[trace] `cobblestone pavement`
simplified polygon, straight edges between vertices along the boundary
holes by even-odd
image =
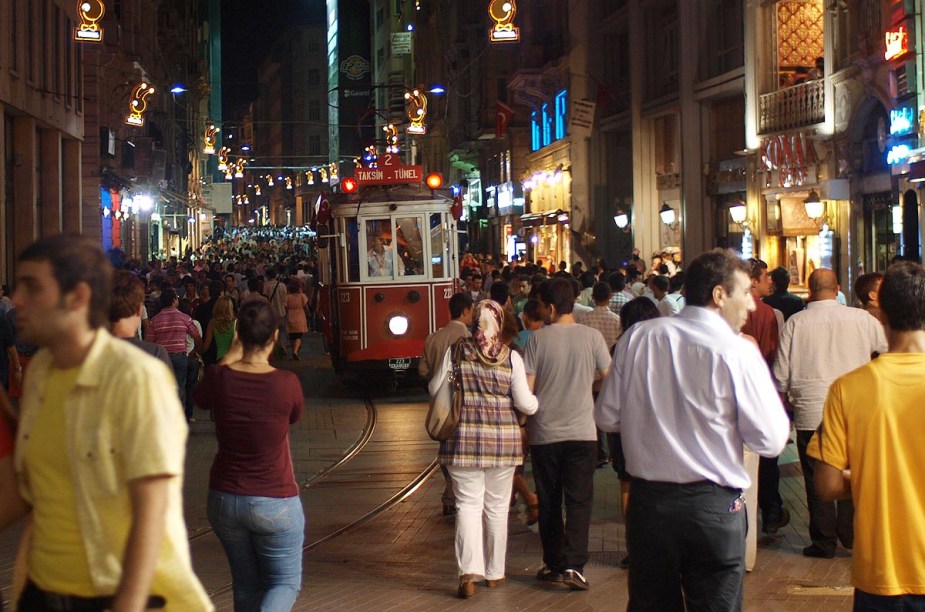
[[[585,571],[592,588],[583,593],[537,582],[533,576],[542,563],[539,536],[524,524],[522,509],[515,507],[510,518],[507,583],[496,590],[480,587],[473,600],[456,599],[453,518],[442,517],[440,499],[444,480],[437,470],[406,499],[361,525],[312,548],[305,555],[304,582],[295,610],[428,610],[465,608],[483,610],[612,610],[626,607],[626,572],[616,566],[625,553],[624,527],[619,508],[619,484],[614,472],[607,467],[595,473],[595,502],[590,541],[591,560]],[[308,515],[306,545],[316,541],[359,518],[389,499],[431,464],[438,446],[423,434],[424,398],[420,388],[401,388],[395,395],[375,398],[378,417],[373,434],[362,453],[305,489],[301,496]],[[795,446],[789,444],[783,456],[781,490],[793,520],[774,537],[760,538],[756,569],[746,577],[745,610],[847,610],[851,609],[850,554],[840,549],[834,560],[806,559],[799,552],[808,542],[807,511]],[[368,417],[360,389],[346,388],[335,379],[316,335],[305,346],[306,360],[277,364],[300,374],[306,394],[306,411],[302,421],[293,427],[291,438],[297,481],[304,483],[339,458],[362,436]],[[231,610],[230,576],[226,558],[204,515],[209,468],[215,451],[214,428],[206,414],[191,425],[185,485],[185,506],[195,569],[219,610]],[[17,529],[0,536],[0,583],[7,594]]]

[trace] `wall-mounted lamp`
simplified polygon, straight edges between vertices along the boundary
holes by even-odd
[[[616,215],[614,215],[613,219],[617,228],[625,233],[629,233],[630,229],[630,224],[629,215],[621,209],[618,209]]]
[[[676,214],[674,209],[670,207],[667,203],[663,203],[663,204],[659,211],[660,218],[664,224],[674,231],[678,226],[678,222],[676,219]]]
[[[804,198],[804,205],[807,216],[814,221],[822,218],[825,212],[825,206],[815,190],[811,190],[805,200]]]

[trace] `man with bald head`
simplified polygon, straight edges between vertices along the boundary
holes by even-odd
[[[883,329],[879,321],[864,310],[846,307],[836,302],[839,286],[836,274],[831,269],[819,268],[810,275],[808,304],[806,310],[794,314],[784,325],[773,373],[778,390],[792,406],[797,437],[797,445],[804,478],[810,519],[809,527],[812,544],[803,549],[804,557],[833,558],[839,541],[847,550],[853,547],[853,506],[850,500],[823,503],[816,493],[813,478],[816,460],[807,455],[807,447],[814,432],[820,425],[824,401],[830,385],[837,378],[869,362],[878,353],[887,351],[887,345]]]

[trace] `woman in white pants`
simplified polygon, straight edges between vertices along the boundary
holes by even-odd
[[[463,402],[459,426],[452,436],[440,446],[439,460],[449,470],[456,497],[456,532],[455,547],[459,577],[458,595],[464,599],[475,595],[475,582],[485,578],[488,587],[498,586],[504,581],[507,537],[507,522],[514,470],[523,460],[521,434],[515,409],[529,415],[537,411],[537,401],[528,387],[523,363],[519,355],[508,348],[502,338],[504,312],[501,306],[491,300],[483,300],[475,306],[473,338],[462,338],[460,365],[463,393]],[[430,390],[433,394],[450,371],[455,344],[446,353],[430,384]]]

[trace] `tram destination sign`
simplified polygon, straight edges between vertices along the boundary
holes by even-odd
[[[424,181],[424,174],[422,165],[400,165],[399,156],[392,154],[385,154],[379,158],[381,162],[378,168],[356,168],[354,175],[360,186],[369,185],[412,184],[418,184]]]

